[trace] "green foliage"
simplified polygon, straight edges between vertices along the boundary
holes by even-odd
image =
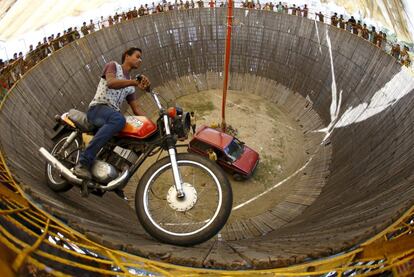
[[[201,117],[205,115],[209,112],[214,110],[216,108],[215,107],[212,101],[193,101],[180,99],[176,101],[182,106],[184,110],[190,112],[190,111],[194,111],[197,117]]]

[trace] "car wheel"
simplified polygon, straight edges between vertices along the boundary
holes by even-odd
[[[243,176],[237,173],[234,173],[233,175],[233,179],[236,181],[243,181],[244,180]]]

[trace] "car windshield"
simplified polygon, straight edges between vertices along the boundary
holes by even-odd
[[[233,161],[237,160],[241,155],[243,153],[244,147],[242,143],[239,140],[235,139],[234,138],[224,150],[225,154]]]

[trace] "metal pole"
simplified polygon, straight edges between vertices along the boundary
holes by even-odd
[[[225,109],[228,85],[229,67],[230,60],[231,38],[232,25],[233,13],[233,2],[234,1],[230,0],[228,1],[227,18],[227,28],[226,43],[225,56],[224,77],[223,88],[222,109],[222,122],[221,126],[223,131],[227,131],[226,130]]]

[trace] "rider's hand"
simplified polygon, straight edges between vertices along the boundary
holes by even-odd
[[[140,79],[142,80],[138,81],[138,82],[137,86],[141,89],[145,91],[150,85],[150,82],[148,78],[144,75],[140,75]]]

